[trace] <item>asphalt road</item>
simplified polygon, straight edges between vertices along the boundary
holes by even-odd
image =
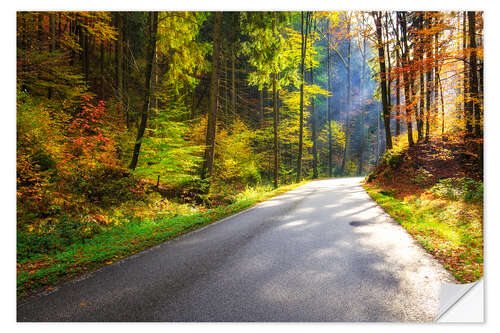
[[[359,184],[362,178],[342,178],[312,182],[236,215],[103,268],[82,278],[64,283],[51,292],[34,296],[21,302],[16,309],[18,321],[246,321],[278,321],[282,322],[317,321],[433,321],[438,312],[440,282],[454,282],[450,273],[420,247],[406,231],[389,217],[369,197]]]

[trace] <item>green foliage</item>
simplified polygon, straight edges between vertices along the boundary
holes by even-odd
[[[207,13],[201,12],[185,12],[178,11],[174,12],[161,12],[159,16],[158,37],[158,50],[166,63],[168,63],[168,71],[163,75],[162,86],[167,92],[160,92],[159,96],[168,95],[169,89],[178,96],[180,91],[194,88],[198,82],[197,76],[201,73],[208,70],[209,64],[205,58],[210,49],[209,43],[198,41],[199,28],[207,18]]]
[[[383,161],[392,168],[394,169],[401,165],[403,163],[405,155],[405,147],[401,145],[402,146],[394,146],[393,149],[387,150],[382,157]]]
[[[242,183],[243,184],[254,184],[260,181],[260,174],[257,168],[258,161],[253,153],[253,149],[250,144],[255,135],[240,119],[236,119],[227,130],[222,128],[217,134],[215,154],[216,163],[215,164],[215,170],[217,175],[217,180],[226,184]]]
[[[21,224],[37,215],[50,213],[50,207],[56,203],[54,195],[55,189],[53,180],[57,175],[57,166],[61,159],[61,149],[59,124],[53,120],[47,107],[26,93],[18,91],[17,102],[17,153],[16,157],[17,169],[17,194],[18,214]]]
[[[104,207],[134,198],[140,200],[140,195],[143,191],[143,187],[139,184],[137,179],[131,175],[128,169],[103,165],[100,165],[95,167],[82,169],[81,172],[72,174],[70,180],[73,185],[74,190],[85,197],[89,202],[97,204]]]
[[[467,202],[472,202],[481,203],[483,200],[483,194],[484,190],[483,186],[483,182],[479,182],[473,179],[465,177],[460,178],[451,178],[441,179],[437,184],[432,187],[430,191],[435,194],[441,197],[447,198],[453,200],[461,200]]]
[[[140,177],[145,177],[155,181],[159,175],[164,183],[175,185],[197,179],[196,172],[202,160],[201,154],[203,150],[203,146],[194,144],[188,140],[188,133],[190,129],[190,124],[186,122],[180,121],[183,109],[172,106],[171,109],[163,110],[151,121],[146,136],[143,140],[142,151],[138,166],[134,173]]]
[[[18,261],[22,261],[41,253],[50,254],[69,246],[74,243],[82,242],[92,237],[101,231],[101,227],[97,222],[90,220],[80,220],[63,215],[59,220],[48,220],[36,228],[36,230],[18,230],[17,235],[17,255]]]
[[[284,71],[289,67],[289,63],[288,58],[284,56],[283,50],[285,38],[281,32],[287,17],[286,13],[274,12],[242,12],[240,15],[240,24],[242,31],[248,38],[241,43],[240,53],[249,57],[249,63],[256,69],[249,73],[248,80],[251,85],[258,86],[260,91],[264,86],[271,87],[271,73],[279,74]],[[282,80],[278,84],[278,90]]]

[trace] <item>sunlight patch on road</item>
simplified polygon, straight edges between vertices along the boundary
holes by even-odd
[[[307,220],[305,220],[301,219],[303,220],[298,220],[290,222],[287,223],[281,226],[281,228],[287,228],[299,226],[303,225],[307,223]]]

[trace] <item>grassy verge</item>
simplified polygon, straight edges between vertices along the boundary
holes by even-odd
[[[56,283],[90,272],[107,264],[111,264],[116,261],[178,236],[239,212],[267,199],[286,192],[307,182],[302,183],[283,186],[276,189],[264,186],[249,188],[235,196],[234,203],[200,212],[170,217],[140,219],[132,220],[117,226],[111,226],[91,238],[84,241],[79,241],[49,254],[40,254],[22,260],[17,263],[17,296],[21,298],[45,289],[51,291]]]
[[[475,203],[438,196],[429,191],[421,193],[399,197],[390,189],[382,187],[373,183],[368,183],[363,186],[368,194],[396,220],[430,253],[436,258],[462,283],[472,282],[480,278],[483,274],[483,207],[481,203]]]

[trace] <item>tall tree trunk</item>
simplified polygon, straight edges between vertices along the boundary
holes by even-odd
[[[301,81],[300,86],[300,101],[299,138],[299,142],[297,164],[297,168],[296,183],[300,182],[302,179],[302,165],[303,143],[303,135],[304,115],[303,111],[304,107],[304,80],[305,60],[307,49],[307,40],[309,20],[309,13],[306,13],[306,17],[304,19],[304,12],[301,12],[301,56],[300,77]]]
[[[121,17],[122,19],[121,24],[122,30],[121,45],[121,56],[122,70],[121,74],[122,78],[121,89],[121,99],[122,103],[121,107],[125,110],[126,118],[126,122],[127,128],[129,128],[130,116],[130,107],[128,90],[129,86],[130,63],[126,54],[130,47],[129,41],[130,39],[129,34],[127,29],[128,25],[128,13],[124,12]],[[154,63],[153,66],[157,66]],[[155,56],[156,58],[156,51]]]
[[[50,35],[49,45],[49,49],[51,53],[55,51],[56,43],[56,20],[55,13],[51,12],[49,15],[49,26],[50,32],[49,37]],[[49,87],[48,90],[48,99],[52,99],[53,95],[53,87]]]
[[[377,114],[377,127],[376,146],[376,151],[375,165],[378,165],[379,161],[380,153],[380,112],[378,109]]]
[[[444,101],[442,85],[440,77],[438,71],[437,75],[437,79],[436,77],[439,86],[440,92],[441,101],[442,117],[441,130],[441,134],[442,138],[444,137],[445,123],[445,112]]]
[[[425,98],[424,100],[425,95],[425,91],[424,70],[423,66],[421,63],[419,70],[419,113],[417,121],[417,127],[418,131],[417,140],[419,142],[423,141],[424,137],[423,134],[423,117],[425,105],[424,107]],[[420,61],[424,61],[422,57],[420,57]]]
[[[103,100],[104,98],[104,80],[105,82],[104,73],[104,61],[105,63],[104,54],[104,41],[101,41],[100,44],[100,93],[99,91],[100,99]]]
[[[57,33],[56,48],[58,49],[60,48],[60,44],[62,28],[62,13],[60,12],[58,13],[57,26]]]
[[[273,122],[273,135],[274,133],[273,142],[274,168],[274,180],[273,184],[276,189],[279,185],[279,153],[278,136],[279,114],[278,101],[277,88],[277,84],[278,74],[274,72],[273,77],[273,113],[274,117]]]
[[[401,133],[401,118],[400,120],[401,114],[401,86],[400,78],[401,76],[399,71],[396,74],[396,102],[397,106],[396,107],[396,136],[399,136]],[[398,69],[402,68],[401,67],[401,59],[400,48],[396,46],[396,65]],[[399,46],[399,24],[396,24],[396,38]]]
[[[224,106],[225,104],[224,112],[225,110],[226,119],[230,118],[228,117],[230,112],[230,96],[229,75],[229,58],[225,53],[224,55],[224,68],[225,74],[224,83],[223,87],[224,87],[225,97]]]
[[[80,25],[80,44],[82,48],[82,52],[81,54],[83,69],[85,82],[88,86],[89,82],[89,76],[88,49],[89,47],[88,42],[89,44],[88,34],[85,28],[84,29],[82,25]]]
[[[231,51],[231,62],[232,60],[231,67],[232,72],[231,79],[231,110],[233,118],[234,119],[236,119],[236,83],[235,56],[235,47],[234,43],[233,43]]]
[[[417,142],[422,142],[424,138],[423,134],[423,120],[425,95],[424,88],[425,84],[424,79],[424,75],[423,56],[424,52],[423,41],[423,37],[420,37],[417,41],[417,60],[418,64],[419,84],[419,103],[416,120],[417,122]],[[418,13],[416,29],[422,30],[422,12]]]
[[[43,44],[42,41],[42,34],[43,28],[42,24],[43,18],[44,13],[43,15],[41,12],[39,12],[37,18],[37,44],[38,44],[40,49],[42,48],[41,45]],[[27,28],[27,26],[25,30],[29,29]]]
[[[433,82],[431,66],[432,50],[433,43],[432,42],[432,37],[426,37],[425,45],[426,51],[426,66],[425,64],[426,72],[426,87],[425,91],[426,105],[426,117],[425,138],[425,142],[429,142],[430,128],[430,123],[431,101],[431,95]],[[430,29],[431,27],[430,17],[428,17],[426,24],[427,29]]]
[[[279,144],[278,137],[279,113],[278,96],[277,85],[278,77],[278,73],[273,73],[272,75],[273,81],[272,85],[273,93],[273,149],[274,164],[273,183],[275,189],[279,186]],[[273,16],[273,23],[272,25],[273,33],[276,37],[277,33],[276,20],[277,22],[276,11]]]
[[[331,107],[331,103],[330,96],[327,96],[326,99],[327,109],[328,131],[328,176],[331,177],[333,176],[333,168],[332,163],[333,153],[332,130],[331,121],[332,123]],[[327,77],[328,83],[327,81],[328,92],[331,93],[331,83],[330,48],[330,22],[331,21],[327,20],[327,46],[328,44],[327,51]]]
[[[477,64],[476,33],[476,12],[472,11],[468,11],[469,31],[469,35],[470,47],[471,51],[469,60],[471,76],[471,96],[474,114],[474,135],[477,139],[482,137],[481,121],[482,115],[480,106],[478,77]]]
[[[481,98],[479,92],[479,87],[477,66],[476,23],[476,12],[472,11],[468,12],[470,46],[471,50],[469,59],[471,76],[471,97],[473,105],[474,117],[474,136],[476,139],[476,151],[478,155],[481,168],[483,163],[482,120],[482,112],[480,104]]]
[[[346,90],[347,104],[345,112],[345,144],[343,152],[343,157],[341,167],[341,174],[344,175],[350,147],[350,114],[352,107],[351,77],[351,35],[350,37],[351,29],[351,18],[350,15],[348,19],[347,34],[348,36],[347,41],[348,45],[347,46],[347,85]]]
[[[315,107],[315,99],[316,98],[312,97],[311,101],[312,133],[312,140],[313,146],[312,144],[313,164],[313,179],[318,179],[318,163],[317,140],[317,124],[318,120],[317,113]],[[315,84],[314,83],[314,69],[312,65],[312,60],[311,63],[311,67],[310,71],[311,81],[311,85]],[[314,30],[316,25],[315,23],[314,23]]]
[[[202,170],[202,179],[211,178],[213,169],[215,146],[216,128],[218,101],[218,86],[219,76],[218,78],[220,55],[220,33],[222,17],[222,12],[218,11],[214,13],[213,44],[212,69],[210,86],[209,105],[206,138],[206,148],[204,154],[204,160]]]
[[[466,50],[469,46],[469,42],[467,36],[467,12],[463,12],[463,37],[464,65],[463,63],[464,69],[464,113],[466,132],[465,139],[467,140],[472,137],[473,127],[472,128],[473,110],[473,104],[471,98],[470,76],[471,74],[469,63],[469,58],[465,56]]]
[[[156,45],[158,21],[158,12],[149,12],[149,42],[147,48],[147,56],[145,84],[141,120],[133,152],[132,160],[130,165],[130,169],[135,170],[138,162],[141,146],[147,123],[150,103],[151,85],[152,70]]]
[[[424,138],[423,135],[423,124],[424,102],[424,85],[425,87],[424,77],[423,56],[421,46],[418,49],[418,56],[417,60],[419,63],[418,75],[419,79],[419,103],[417,115],[417,142],[422,142]]]
[[[380,12],[373,12],[372,14],[375,21],[378,46],[378,50],[380,71],[379,75],[381,88],[382,102],[384,121],[385,134],[386,140],[386,149],[392,149],[392,138],[390,128],[390,112],[388,103],[388,99],[389,95],[387,89],[386,81],[387,77],[384,58],[385,60],[384,49],[382,39],[381,15]]]
[[[362,175],[364,166],[364,161],[365,139],[365,114],[363,102],[364,100],[364,83],[366,68],[366,37],[363,37],[362,65],[362,68],[360,80],[360,104],[361,122],[360,127],[361,125],[361,138],[359,159],[358,170],[358,175]]]
[[[159,105],[158,100],[158,96],[157,91],[159,83],[159,70],[158,57],[158,53],[155,48],[154,57],[154,76],[153,95],[153,106],[156,111],[157,112]]]
[[[123,18],[122,13],[118,12],[116,15],[118,31],[118,38],[116,44],[117,48],[116,52],[117,61],[116,65],[117,85],[117,93],[119,109],[120,112],[123,111]]]
[[[263,88],[259,90],[259,128],[262,129],[264,128],[264,86]]]
[[[385,16],[385,25],[382,26],[382,31],[385,31],[385,42],[387,62],[387,73],[386,77],[387,89],[387,100],[389,112],[389,117],[391,117],[392,113],[392,68],[391,63],[390,46],[389,39],[388,14],[386,11]]]
[[[406,12],[398,12],[398,22],[401,28],[401,37],[403,41],[403,57],[402,59],[404,71],[403,72],[404,94],[405,100],[405,111],[407,130],[407,134],[409,146],[411,147],[414,145],[413,136],[412,116],[411,105],[411,97],[410,99],[411,89],[410,82],[411,76],[408,72],[409,56],[409,49],[407,39],[407,33]]]

